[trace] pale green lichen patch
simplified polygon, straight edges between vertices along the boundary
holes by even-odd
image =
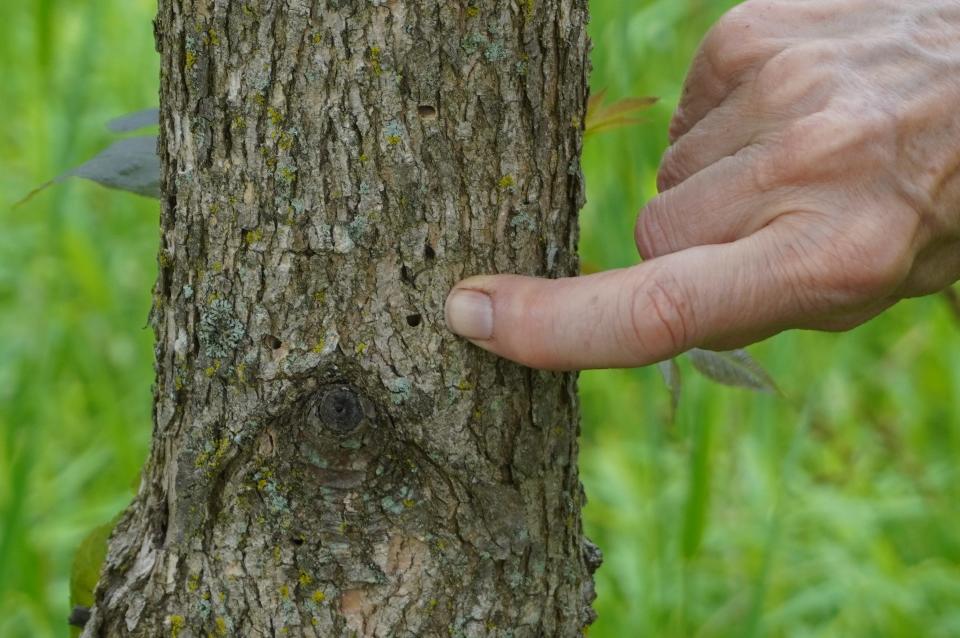
[[[524,229],[530,231],[536,231],[536,222],[530,215],[523,211],[517,211],[510,223],[512,228],[517,229]]]
[[[484,52],[485,59],[490,62],[498,62],[507,57],[507,50],[501,42],[495,41],[489,43]]]
[[[283,493],[282,487],[274,480],[272,471],[268,470],[260,470],[253,475],[258,489],[264,497],[264,499],[272,511],[277,512],[287,511],[289,506],[289,501]]]
[[[390,121],[385,128],[384,133],[388,145],[392,146],[396,146],[402,141],[404,133],[403,127],[396,121]]]
[[[202,313],[200,324],[198,328],[198,337],[205,354],[210,358],[225,357],[231,354],[236,348],[245,334],[245,328],[243,324],[237,317],[232,307],[226,300],[214,300]]]
[[[480,33],[474,32],[470,34],[462,41],[461,46],[465,52],[469,55],[476,53],[481,48],[488,44],[488,39]]]
[[[387,382],[387,386],[391,393],[391,400],[396,405],[401,405],[410,398],[412,390],[412,384],[409,379],[400,377]]]

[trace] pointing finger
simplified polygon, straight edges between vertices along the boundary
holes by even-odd
[[[790,286],[798,279],[786,273],[812,271],[795,262],[795,252],[781,252],[777,247],[778,233],[772,226],[732,244],[697,247],[629,268],[582,277],[553,280],[507,275],[473,277],[458,284],[446,302],[447,323],[451,330],[492,352],[531,367],[558,370],[640,366],[663,360],[698,346],[733,347],[773,335],[809,313]]]

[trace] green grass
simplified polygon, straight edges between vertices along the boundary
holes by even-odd
[[[655,369],[583,374],[583,476],[588,496],[587,529],[607,555],[597,578],[599,619],[590,637],[953,637],[960,633],[960,332],[941,300],[934,298],[905,303],[846,336],[791,332],[752,349],[784,389],[789,401],[716,387],[698,378],[684,362],[685,388],[677,423],[668,422],[669,401]],[[80,3],[63,0],[0,3],[0,56],[5,62],[0,94],[2,172],[0,183],[0,637],[66,636],[68,571],[73,550],[85,533],[124,506],[149,444],[152,335],[145,329],[157,242],[157,203],[78,182],[56,186],[15,211],[8,205],[48,178],[94,154],[110,140],[102,124],[111,117],[157,103],[151,0],[108,0]],[[583,259],[593,269],[635,263],[632,228],[636,213],[654,192],[654,175],[685,68],[701,35],[730,1],[661,0],[632,3],[594,2],[594,89],[607,88],[611,97],[653,94],[663,98],[642,126],[589,139],[585,155],[589,202],[583,214]]]

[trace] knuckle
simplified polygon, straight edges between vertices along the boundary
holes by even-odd
[[[770,140],[759,148],[750,168],[753,187],[760,192],[767,192],[784,187],[811,181],[815,175],[823,171],[826,162],[835,161],[833,143],[829,137],[844,126],[829,113],[818,113],[789,123]]]
[[[807,300],[811,314],[815,316],[823,312],[858,308],[888,296],[906,280],[912,267],[914,256],[910,241],[891,242],[890,237],[909,230],[883,220],[885,216],[868,212],[852,223],[848,219],[838,223],[825,220],[815,222],[819,230],[800,231],[796,241],[783,247],[780,264],[786,270],[795,290]],[[822,228],[826,226],[831,226],[824,236]]]
[[[727,81],[747,70],[762,60],[766,48],[764,39],[760,36],[754,7],[763,3],[753,0],[737,6],[726,13],[707,34],[703,46],[703,54],[706,61],[718,77]]]
[[[889,236],[859,236],[853,232],[837,240],[833,250],[835,257],[835,290],[855,302],[869,302],[892,293],[908,277],[913,261],[913,252],[907,241],[900,245],[889,243]]]
[[[752,99],[758,112],[767,115],[787,114],[799,110],[816,100],[825,96],[831,83],[834,53],[832,46],[817,42],[809,44],[791,47],[777,53],[764,61],[760,67],[753,83]]]
[[[753,186],[762,191],[826,180],[836,180],[855,172],[861,176],[874,175],[879,167],[894,165],[897,153],[898,122],[895,115],[877,109],[857,108],[838,103],[807,116],[791,121],[762,144],[752,168]]]
[[[658,173],[657,182],[659,191],[663,192],[683,182],[690,174],[689,166],[682,148],[679,144],[674,144],[667,149],[662,159]]]
[[[789,144],[781,143],[762,150],[756,158],[752,158],[748,163],[746,171],[749,179],[749,187],[756,193],[768,193],[788,184],[794,181],[794,176],[798,169],[798,158],[803,151]]]
[[[667,194],[661,194],[652,200],[639,215],[635,229],[635,240],[641,256],[645,259],[652,259],[672,252],[671,248],[670,233],[667,227],[669,214],[667,210]]]
[[[660,360],[689,348],[693,334],[694,318],[688,296],[673,275],[661,268],[649,268],[643,276],[638,277],[628,289],[624,301],[627,306],[619,316],[627,318],[621,327],[622,339],[638,360],[649,361]]]

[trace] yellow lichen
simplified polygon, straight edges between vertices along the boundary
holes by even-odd
[[[299,574],[298,583],[299,581],[300,585],[305,587],[310,585],[313,581],[313,578],[309,574],[302,570],[301,570]]]
[[[515,179],[512,174],[505,175],[499,180],[498,185],[502,190],[506,190],[512,188],[515,184]]]
[[[276,108],[272,106],[268,108],[267,113],[273,125],[277,126],[284,121],[284,117],[282,113]]]
[[[312,599],[314,603],[321,603],[325,601],[326,597],[325,593],[320,590],[315,590],[312,595]]]
[[[207,367],[205,371],[205,375],[209,378],[214,376],[219,370],[222,364],[220,360],[215,360],[212,365]]]
[[[197,56],[195,52],[191,51],[187,51],[185,58],[185,67],[188,71],[192,70],[195,65],[197,61]]]
[[[289,150],[293,147],[294,140],[293,136],[289,132],[283,131],[279,133],[277,145],[282,150]]]
[[[370,48],[369,58],[370,66],[372,71],[375,76],[379,76],[382,74],[381,55],[381,48],[378,46],[374,46]]]
[[[184,616],[180,615],[171,615],[167,618],[170,629],[172,638],[177,638],[185,626],[186,622]]]

